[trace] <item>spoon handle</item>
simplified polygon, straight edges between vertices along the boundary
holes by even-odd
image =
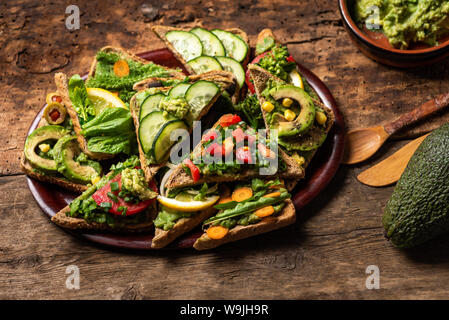
[[[383,126],[385,130],[390,136],[401,129],[422,119],[449,105],[449,93],[445,93],[437,96],[437,97],[425,103],[419,107],[401,116],[395,120]]]

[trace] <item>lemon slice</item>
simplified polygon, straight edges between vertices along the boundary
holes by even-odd
[[[88,97],[93,104],[96,111],[96,115],[100,114],[105,108],[110,107],[116,107],[128,109],[127,108],[126,104],[117,96],[113,93],[107,90],[99,88],[87,88]]]
[[[304,89],[304,85],[301,77],[296,69],[293,69],[289,74],[290,79],[292,84],[295,86],[299,87],[302,89]]]
[[[217,195],[207,197],[202,201],[193,200],[194,195],[186,193],[182,193],[173,198],[169,198],[159,195],[157,199],[163,205],[167,207],[178,211],[187,212],[192,212],[199,211],[203,210],[212,206],[217,202],[220,197]]]

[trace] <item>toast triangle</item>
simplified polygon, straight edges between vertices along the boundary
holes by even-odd
[[[205,250],[215,248],[223,244],[240,240],[260,234],[269,232],[286,226],[292,224],[296,221],[296,212],[293,204],[291,200],[286,200],[286,205],[280,214],[276,216],[264,218],[264,219],[257,223],[248,225],[247,226],[239,225],[229,230],[229,231],[222,239],[210,239],[206,232],[194,243],[193,247],[198,250]]]
[[[211,100],[206,107],[204,107],[197,120],[201,119],[210,109],[224,90],[235,83],[233,77],[229,72],[223,71],[209,71],[211,72],[204,73],[200,75],[196,75],[189,77],[189,82],[195,82],[199,80],[206,80],[218,83],[220,90]],[[159,169],[165,165],[165,162],[158,164],[149,164],[146,156],[143,150],[139,139],[137,139],[138,143],[139,156],[142,168],[144,171],[146,179],[148,182],[152,179]],[[136,96],[135,94],[130,101],[130,109],[136,132],[136,136],[139,137],[140,120],[139,119],[140,107],[137,103]],[[147,88],[154,88],[154,79],[151,78],[139,83],[139,89],[144,90]],[[164,91],[168,91],[171,87],[162,87],[158,90]]]

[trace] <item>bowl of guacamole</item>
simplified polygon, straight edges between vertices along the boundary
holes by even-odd
[[[415,67],[435,63],[449,56],[449,0],[339,0],[339,7],[344,26],[355,44],[367,56],[381,63],[398,67]]]

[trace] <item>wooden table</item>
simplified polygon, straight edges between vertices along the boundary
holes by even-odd
[[[86,71],[96,51],[104,45],[122,46],[136,52],[158,48],[163,46],[148,29],[153,24],[185,26],[201,22],[207,27],[240,27],[247,31],[253,44],[258,31],[271,26],[296,59],[315,72],[330,88],[339,104],[349,128],[372,125],[392,118],[419,105],[434,96],[449,90],[448,74],[449,62],[414,70],[399,70],[380,65],[363,56],[352,44],[342,26],[335,0],[299,1],[293,0],[271,1],[238,1],[213,0],[147,1],[147,6],[142,8],[143,1],[108,1],[108,5],[93,1],[77,1],[81,14],[81,30],[70,31],[65,28],[65,6],[52,2],[19,0],[0,3],[0,142],[0,298],[27,299],[31,298],[188,299],[364,299],[449,298],[449,237],[443,238],[417,249],[409,251],[395,249],[383,236],[380,215],[394,188],[369,188],[355,181],[357,174],[386,155],[390,154],[407,141],[389,142],[372,161],[356,167],[341,167],[331,184],[314,202],[299,212],[299,223],[273,233],[228,245],[214,251],[199,253],[192,250],[149,252],[119,251],[93,245],[70,236],[49,221],[40,210],[28,190],[25,177],[19,169],[19,160],[28,126],[44,102],[46,93],[54,91],[53,74],[58,71],[70,74]],[[68,290],[65,285],[68,265],[78,265],[81,274],[80,290]],[[377,265],[380,270],[380,290],[368,290],[365,285],[368,265]],[[403,138],[430,130],[448,119],[448,115],[439,115],[435,119],[404,133]]]

